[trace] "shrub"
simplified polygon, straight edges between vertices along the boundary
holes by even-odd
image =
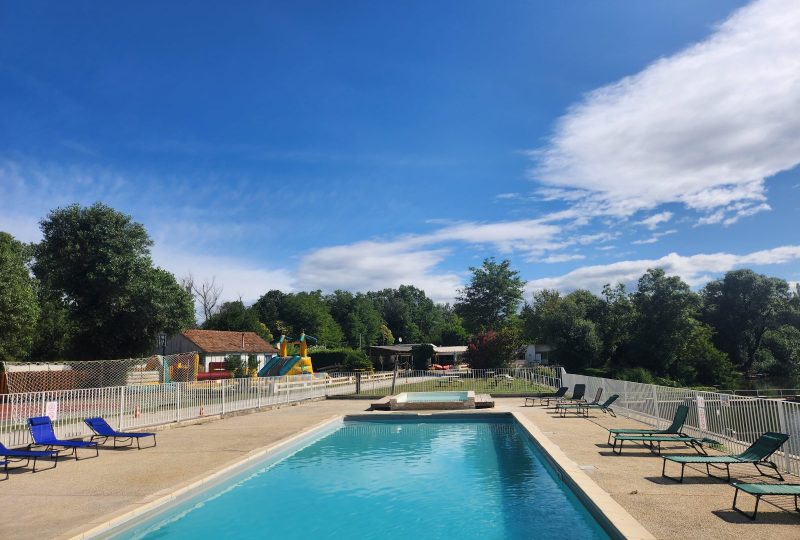
[[[430,344],[420,344],[414,346],[412,349],[412,353],[414,369],[419,370],[426,370],[430,367],[431,359],[434,354],[434,347]]]
[[[245,363],[242,358],[242,355],[238,354],[234,354],[232,355],[227,355],[225,358],[225,368],[232,373],[233,378],[243,378],[247,376],[245,369]]]
[[[351,371],[357,369],[363,369],[372,370],[372,364],[362,350],[346,348],[338,349],[323,349],[314,351],[309,353],[314,369],[318,370],[330,367],[338,366],[344,371]]]

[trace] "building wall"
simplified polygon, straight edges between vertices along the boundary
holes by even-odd
[[[553,349],[550,345],[544,344],[530,344],[526,346],[525,358],[526,364],[537,364],[548,365],[549,361],[550,353]]]
[[[165,353],[166,355],[183,353],[195,351],[199,352],[201,366],[208,372],[209,362],[224,362],[226,356],[230,354],[242,354],[245,359],[251,353],[243,353],[240,351],[234,351],[222,353],[206,353],[202,351],[198,351],[198,346],[181,334],[168,336],[166,343]],[[259,362],[258,367],[259,370],[265,365],[266,361],[276,355],[273,353],[256,353]],[[162,354],[161,347],[157,347],[154,354]]]

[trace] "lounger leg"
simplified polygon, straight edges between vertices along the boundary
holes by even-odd
[[[680,480],[666,475],[665,471],[667,459],[663,457],[662,473],[662,477],[664,477],[677,482],[682,483],[684,478],[685,463],[681,463],[681,473]]]
[[[737,486],[735,493],[733,503],[733,509],[744,516],[751,520],[755,520],[756,518],[758,507],[760,500],[761,495],[755,495],[755,507],[753,513],[749,514],[745,512],[741,509],[736,506],[738,494],[740,490]]]

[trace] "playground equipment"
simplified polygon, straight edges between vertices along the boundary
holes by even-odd
[[[270,359],[257,374],[261,377],[309,374],[313,374],[313,368],[310,357],[308,355],[307,345],[310,340],[314,345],[318,342],[315,337],[302,333],[298,340],[282,335],[277,343],[279,350],[279,355]],[[297,355],[289,356],[288,347],[291,344],[299,345],[301,354]]]

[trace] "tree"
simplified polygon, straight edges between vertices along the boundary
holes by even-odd
[[[328,347],[335,347],[341,345],[344,341],[344,335],[341,329],[331,315],[320,291],[316,291],[295,293],[286,295],[279,306],[281,318],[288,326],[291,334],[297,336],[302,332],[306,332],[317,337],[319,344]]]
[[[279,290],[270,290],[259,298],[251,308],[256,312],[259,320],[269,328],[273,335],[277,336],[290,333],[288,326],[281,318],[281,309],[287,294]]]
[[[425,343],[421,344],[418,344],[412,347],[412,357],[414,369],[419,370],[426,370],[430,367],[432,358],[434,357],[434,347],[430,344]]]
[[[345,291],[338,290],[333,293],[324,297],[326,303],[334,320],[343,330],[347,343],[352,347],[366,347],[380,343],[381,337],[380,329],[383,322],[379,313],[371,300],[362,294],[355,294]]]
[[[246,307],[241,300],[224,303],[217,312],[210,316],[203,324],[203,328],[207,329],[216,330],[246,332],[254,332],[267,342],[273,341],[273,336],[265,325],[259,321],[255,310]]]
[[[774,329],[766,330],[762,340],[762,350],[766,359],[771,360],[758,368],[774,376],[795,378],[800,376],[800,329],[794,326],[786,324]]]
[[[713,330],[707,325],[693,320],[692,328],[686,341],[682,342],[678,353],[680,360],[676,374],[679,379],[686,382],[720,386],[724,388],[729,388],[735,385],[738,377],[736,372],[727,355],[716,348],[712,340]]]
[[[491,330],[479,333],[471,337],[468,343],[465,358],[472,369],[487,369],[507,367],[517,356],[521,346],[520,335],[513,329],[505,328],[500,331]]]
[[[159,332],[175,333],[194,324],[194,310],[191,295],[181,287],[171,274],[152,265],[149,249],[152,243],[143,226],[130,217],[100,203],[86,208],[74,205],[52,211],[41,223],[43,241],[34,248],[35,260],[33,271],[44,287],[67,306],[71,326],[74,330],[68,349],[70,356],[80,359],[115,358],[144,355],[152,350]]]
[[[16,240],[8,233],[0,232],[0,360],[21,359],[29,356],[40,311],[32,278],[26,265],[27,255],[25,246]]]
[[[217,284],[215,275],[210,280],[206,279],[200,285],[196,282],[193,276],[190,274],[182,280],[182,286],[193,295],[200,305],[203,313],[203,321],[207,320],[213,315],[218,304],[223,290],[222,286]]]
[[[630,297],[627,293],[623,284],[618,284],[612,287],[607,283],[603,288],[602,294],[603,298],[603,305],[596,323],[602,342],[601,360],[611,365],[619,364],[617,356],[621,350],[624,357],[624,347],[629,344],[636,317],[636,313]]]
[[[619,360],[626,365],[633,367],[643,367],[658,375],[668,375],[675,378],[680,370],[680,352],[682,344],[688,340],[694,329],[696,315],[700,302],[698,295],[692,292],[689,286],[676,276],[667,276],[663,269],[657,268],[648,270],[639,280],[637,289],[632,296],[634,310],[636,314],[630,340],[630,346],[626,348],[626,355]]]
[[[755,273],[747,268],[726,273],[723,279],[709,282],[702,291],[704,306],[702,319],[717,330],[714,340],[718,348],[727,353],[731,360],[746,372],[751,370],[764,335],[768,329],[777,327],[781,314],[791,302],[792,296],[787,281]]]
[[[483,260],[483,265],[479,268],[471,267],[472,277],[469,285],[459,291],[455,308],[456,312],[462,317],[464,326],[469,332],[474,333],[482,329],[501,329],[511,315],[515,314],[523,298],[523,289],[525,282],[519,278],[519,272],[510,269],[510,262],[505,260],[498,264],[493,257]]]

